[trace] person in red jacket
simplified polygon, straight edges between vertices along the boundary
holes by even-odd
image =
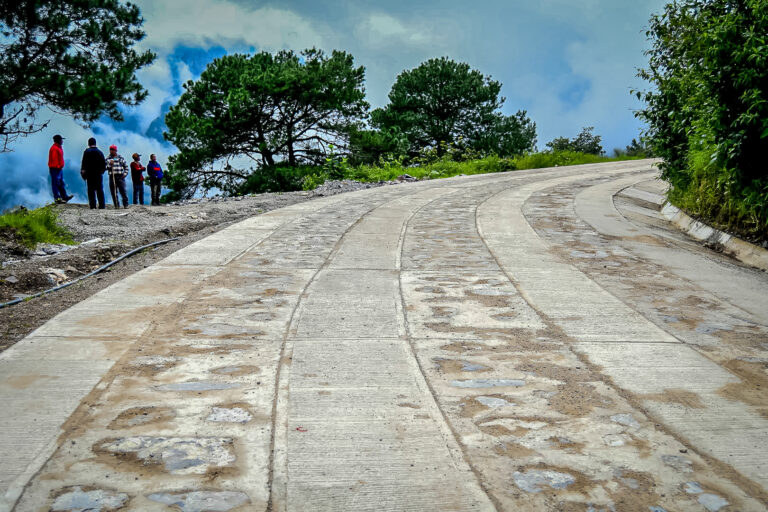
[[[144,204],[144,178],[143,174],[145,167],[140,162],[141,155],[135,152],[132,156],[133,160],[130,165],[133,190],[133,204]]]
[[[51,178],[51,183],[53,196],[56,203],[66,203],[74,197],[67,194],[63,178],[64,158],[62,145],[64,140],[62,136],[58,134],[53,136],[54,143],[49,150],[48,165]]]

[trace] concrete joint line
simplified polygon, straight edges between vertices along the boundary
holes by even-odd
[[[328,270],[348,234],[352,232],[363,220],[367,216],[390,203],[400,200],[403,196],[418,195],[420,191],[409,193],[403,190],[403,194],[399,195],[386,203],[373,207],[345,230],[324,262],[317,270],[306,284],[293,311],[284,336],[284,340],[276,378],[276,396],[273,403],[272,454],[268,511],[285,511],[289,508],[288,482],[288,440],[291,370],[291,365],[288,361],[292,361],[296,342],[301,340],[295,336],[299,326],[299,320],[306,307],[307,301],[311,294],[310,289],[324,271]],[[420,192],[428,194],[432,187],[428,187],[426,192]],[[352,340],[360,340],[357,336]]]

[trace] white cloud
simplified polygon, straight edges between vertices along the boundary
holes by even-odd
[[[179,44],[204,47],[219,45],[226,47],[245,44],[254,46],[259,50],[274,50],[286,48],[306,48],[314,46],[323,47],[325,38],[312,23],[294,12],[269,7],[252,9],[223,0],[186,0],[177,2],[141,0],[137,2],[145,19],[144,27],[148,37],[141,43],[147,47],[161,51]]]

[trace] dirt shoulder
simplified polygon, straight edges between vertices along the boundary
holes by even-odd
[[[362,184],[350,181],[329,182],[311,192],[270,193],[238,198],[199,199],[159,206],[132,205],[127,209],[116,209],[109,204],[105,210],[90,210],[86,204],[55,205],[61,223],[73,233],[77,246],[40,245],[34,251],[25,251],[12,240],[0,237],[0,303],[35,294],[80,277],[131,250],[153,242],[175,237],[180,239],[138,253],[114,265],[105,271],[56,292],[0,309],[0,351],[4,350],[62,311],[131,274],[149,266],[185,246],[242,219],[319,197],[395,183]]]

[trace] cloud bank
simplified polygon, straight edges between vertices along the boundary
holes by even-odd
[[[312,2],[304,0],[259,1],[247,0],[139,0],[147,36],[139,45],[158,54],[157,61],[137,74],[150,94],[141,106],[123,108],[125,120],[119,123],[104,118],[86,128],[68,118],[50,113],[51,123],[48,129],[18,142],[13,153],[0,155],[0,210],[19,203],[33,208],[51,200],[46,156],[54,133],[65,135],[65,182],[78,201],[85,201],[85,188],[78,175],[80,158],[89,136],[96,136],[103,150],[114,142],[126,158],[135,151],[146,157],[154,151],[162,164],[176,149],[163,140],[164,116],[183,91],[183,83],[197,78],[211,60],[226,54],[316,47],[329,51],[336,49],[349,51],[366,70],[366,92],[372,107],[383,106],[396,75],[428,59],[443,56],[465,62],[502,83],[508,115],[524,108],[537,124],[539,146],[558,136],[574,137],[583,126],[594,126],[608,152],[628,144],[642,128],[631,112],[640,107],[628,90],[644,86],[635,76],[637,68],[644,66],[645,28],[649,16],[663,7],[662,0],[640,0],[636,2],[545,0],[538,2],[492,0],[471,6],[460,0],[427,0],[423,2],[392,0],[385,4],[371,0]]]

